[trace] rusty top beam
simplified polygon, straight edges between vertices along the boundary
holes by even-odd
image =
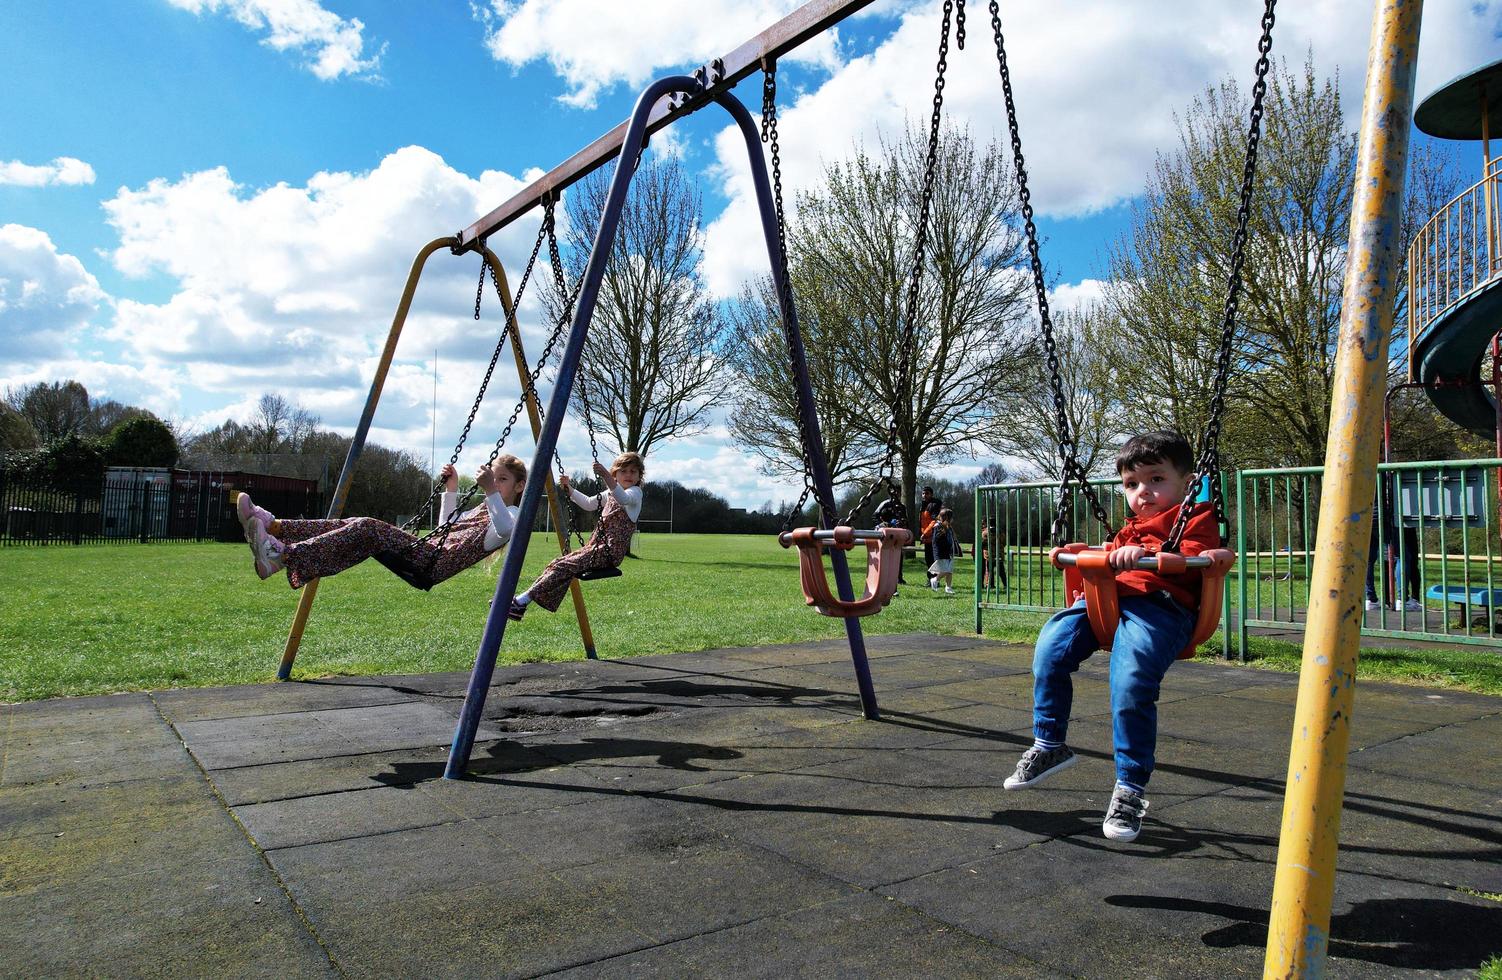
[[[874,0],[810,0],[791,14],[725,55],[707,63],[697,74],[707,82],[703,93],[687,103],[665,98],[652,108],[648,126],[649,135],[686,116],[761,68],[763,59],[774,60],[869,5]],[[494,234],[539,204],[613,159],[619,153],[628,125],[624,121],[457,234],[459,241],[456,251],[472,250],[478,240]]]

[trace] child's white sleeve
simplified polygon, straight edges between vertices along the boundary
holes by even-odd
[[[453,514],[457,507],[458,495],[456,491],[444,491],[441,498],[439,522],[441,524],[447,521]]]
[[[626,511],[628,517],[634,524],[637,520],[643,505],[643,495],[641,487],[637,486],[629,489],[622,489],[617,485],[610,490],[617,501]]]
[[[492,551],[504,545],[511,538],[516,522],[517,508],[506,506],[500,494],[493,493],[486,496],[485,505],[490,523],[485,536],[484,545],[486,551]]]
[[[570,497],[573,502],[582,509],[588,511],[596,511],[599,507],[599,501],[596,496],[583,494],[575,487],[570,484],[569,491]]]

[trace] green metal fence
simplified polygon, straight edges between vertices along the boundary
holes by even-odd
[[[1363,635],[1502,646],[1494,608],[1502,604],[1502,559],[1498,547],[1497,478],[1502,459],[1381,464],[1363,613]],[[1239,471],[1236,476],[1237,550],[1240,560],[1236,600],[1239,648],[1244,650],[1250,628],[1302,629],[1313,560],[1322,468]]]
[[[1382,464],[1369,564],[1372,601],[1363,604],[1363,635],[1502,647],[1502,627],[1496,614],[1502,607],[1502,554],[1497,489],[1502,459]],[[1239,562],[1227,580],[1221,650],[1230,658],[1234,633],[1236,652],[1244,659],[1250,630],[1301,631],[1308,600],[1323,469],[1311,467],[1238,471],[1226,476],[1227,500]],[[1051,612],[1066,604],[1062,575],[1049,564],[1050,532],[1057,499],[1056,482],[980,486],[975,493],[976,631],[981,632],[985,610]],[[1071,540],[1099,543],[1106,534],[1077,492],[1071,504]],[[1125,504],[1116,479],[1093,480],[1116,526],[1125,520]]]

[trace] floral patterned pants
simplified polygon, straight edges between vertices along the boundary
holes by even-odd
[[[278,537],[285,545],[282,556],[292,588],[297,589],[313,579],[336,574],[382,552],[412,549],[412,558],[419,564],[433,561],[433,581],[442,581],[485,558],[484,539],[489,526],[488,516],[482,511],[455,524],[441,544],[420,539],[386,522],[367,517],[326,520],[283,520],[279,522]]]

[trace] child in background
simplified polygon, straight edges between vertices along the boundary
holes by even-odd
[[[503,455],[478,470],[474,479],[486,495],[484,504],[460,515],[440,542],[421,539],[389,523],[368,517],[321,520],[280,520],[254,504],[248,493],[238,494],[237,513],[254,556],[257,573],[263,580],[284,569],[294,590],[314,579],[336,574],[379,553],[409,550],[416,564],[431,565],[433,582],[442,581],[473,565],[506,544],[513,532],[518,504],[527,473],[525,464],[515,456]],[[446,465],[439,474],[444,483],[439,525],[447,521],[457,506],[458,475],[453,465]]]
[[[1116,462],[1124,494],[1133,514],[1109,545],[1109,564],[1117,570],[1120,619],[1109,656],[1116,782],[1102,827],[1106,838],[1129,842],[1137,837],[1148,806],[1144,791],[1155,765],[1157,709],[1161,680],[1191,637],[1200,599],[1200,571],[1167,576],[1134,568],[1138,559],[1158,552],[1167,540],[1194,476],[1192,449],[1181,434],[1164,430],[1132,437],[1121,449]],[[1065,742],[1072,706],[1072,673],[1101,646],[1088,622],[1084,599],[1054,615],[1039,633],[1034,660],[1034,741],[1003,785],[1010,791],[1031,788],[1077,761]],[[1187,557],[1221,546],[1211,504],[1195,504],[1178,550]]]
[[[603,506],[602,514],[589,540],[584,547],[553,560],[528,589],[513,599],[508,615],[511,620],[521,620],[528,606],[534,602],[549,611],[556,611],[572,580],[582,572],[596,568],[619,567],[626,555],[642,506],[643,496],[640,484],[644,476],[644,459],[637,452],[626,452],[617,457],[608,471],[598,460],[594,465],[595,472],[606,484],[607,490],[593,496],[587,496],[571,486],[567,475],[560,477],[559,483],[581,509],[593,511]]]
[[[949,508],[942,508],[939,513],[937,519],[932,527],[932,542],[935,559],[929,570],[931,581],[931,588],[937,591],[942,583],[945,594],[955,594],[952,587],[953,577],[953,560],[963,554],[958,538],[953,526],[954,512]]]

